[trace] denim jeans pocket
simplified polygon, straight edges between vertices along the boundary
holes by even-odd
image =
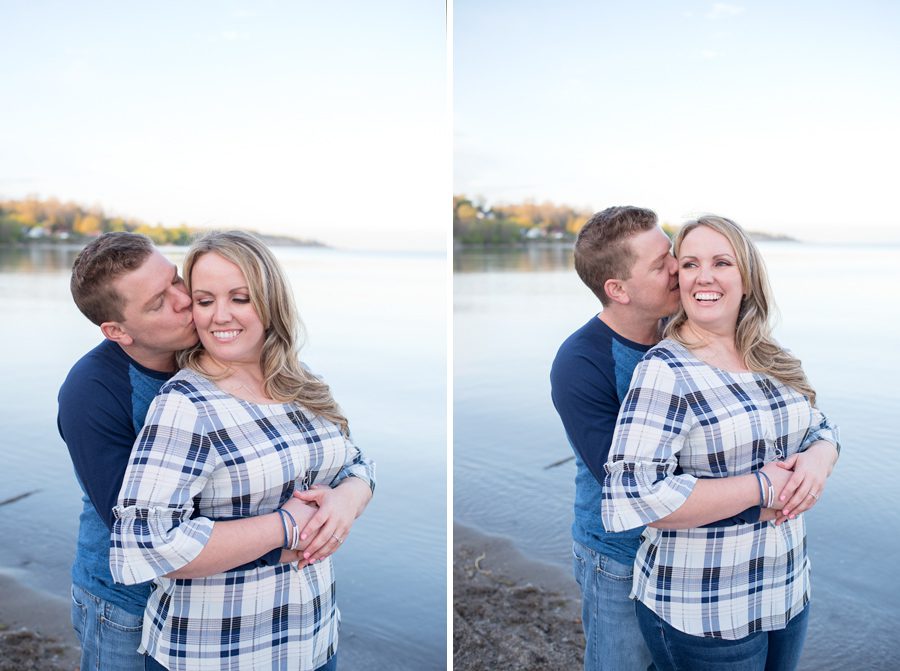
[[[81,640],[83,636],[86,616],[86,608],[85,604],[81,602],[73,587],[70,592],[71,596],[71,622],[78,639]]]
[[[141,632],[143,621],[143,614],[137,615],[128,612],[123,609],[108,603],[104,616],[104,624],[112,629],[127,633]]]
[[[634,568],[632,563],[627,565],[605,556],[601,556],[598,564],[596,568],[597,572],[610,580],[628,582],[632,581]]]
[[[585,550],[577,543],[573,545],[573,559],[581,565],[584,566],[588,560],[585,556]]]
[[[577,543],[573,543],[573,573],[576,581],[579,586],[583,586],[583,578],[586,566],[588,562],[584,555],[584,549]]]

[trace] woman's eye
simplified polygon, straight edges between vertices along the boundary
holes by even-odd
[[[212,301],[209,299],[200,299],[196,301],[197,306],[205,307],[212,304]]]

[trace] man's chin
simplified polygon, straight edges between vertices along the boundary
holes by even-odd
[[[180,350],[189,349],[195,345],[199,342],[199,338],[195,331],[191,337],[186,339],[179,348]]]

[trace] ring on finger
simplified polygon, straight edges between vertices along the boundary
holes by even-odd
[[[343,539],[335,534],[332,534],[332,538],[335,539],[340,545],[343,541]]]
[[[819,500],[819,496],[815,493],[816,492],[810,491],[808,495],[808,496],[812,496],[817,502]]]

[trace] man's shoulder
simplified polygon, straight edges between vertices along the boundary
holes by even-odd
[[[556,356],[556,360],[563,360],[574,357],[591,356],[601,355],[609,352],[613,335],[612,330],[595,315],[593,318],[570,334],[563,342],[559,348]]]
[[[69,390],[76,390],[85,388],[99,380],[109,381],[117,375],[127,376],[127,358],[119,352],[117,352],[118,346],[110,341],[104,340],[86,353],[73,365],[61,387],[61,394]]]
[[[565,395],[596,394],[599,389],[613,386],[615,364],[612,353],[612,331],[596,317],[571,334],[560,347],[551,367],[551,385],[555,400],[561,394]]]
[[[634,342],[617,333],[607,324],[596,316],[571,334],[560,347],[554,361],[554,366],[580,366],[587,362],[598,368],[611,370],[619,366],[618,359],[623,358],[632,366],[646,354],[650,346]]]

